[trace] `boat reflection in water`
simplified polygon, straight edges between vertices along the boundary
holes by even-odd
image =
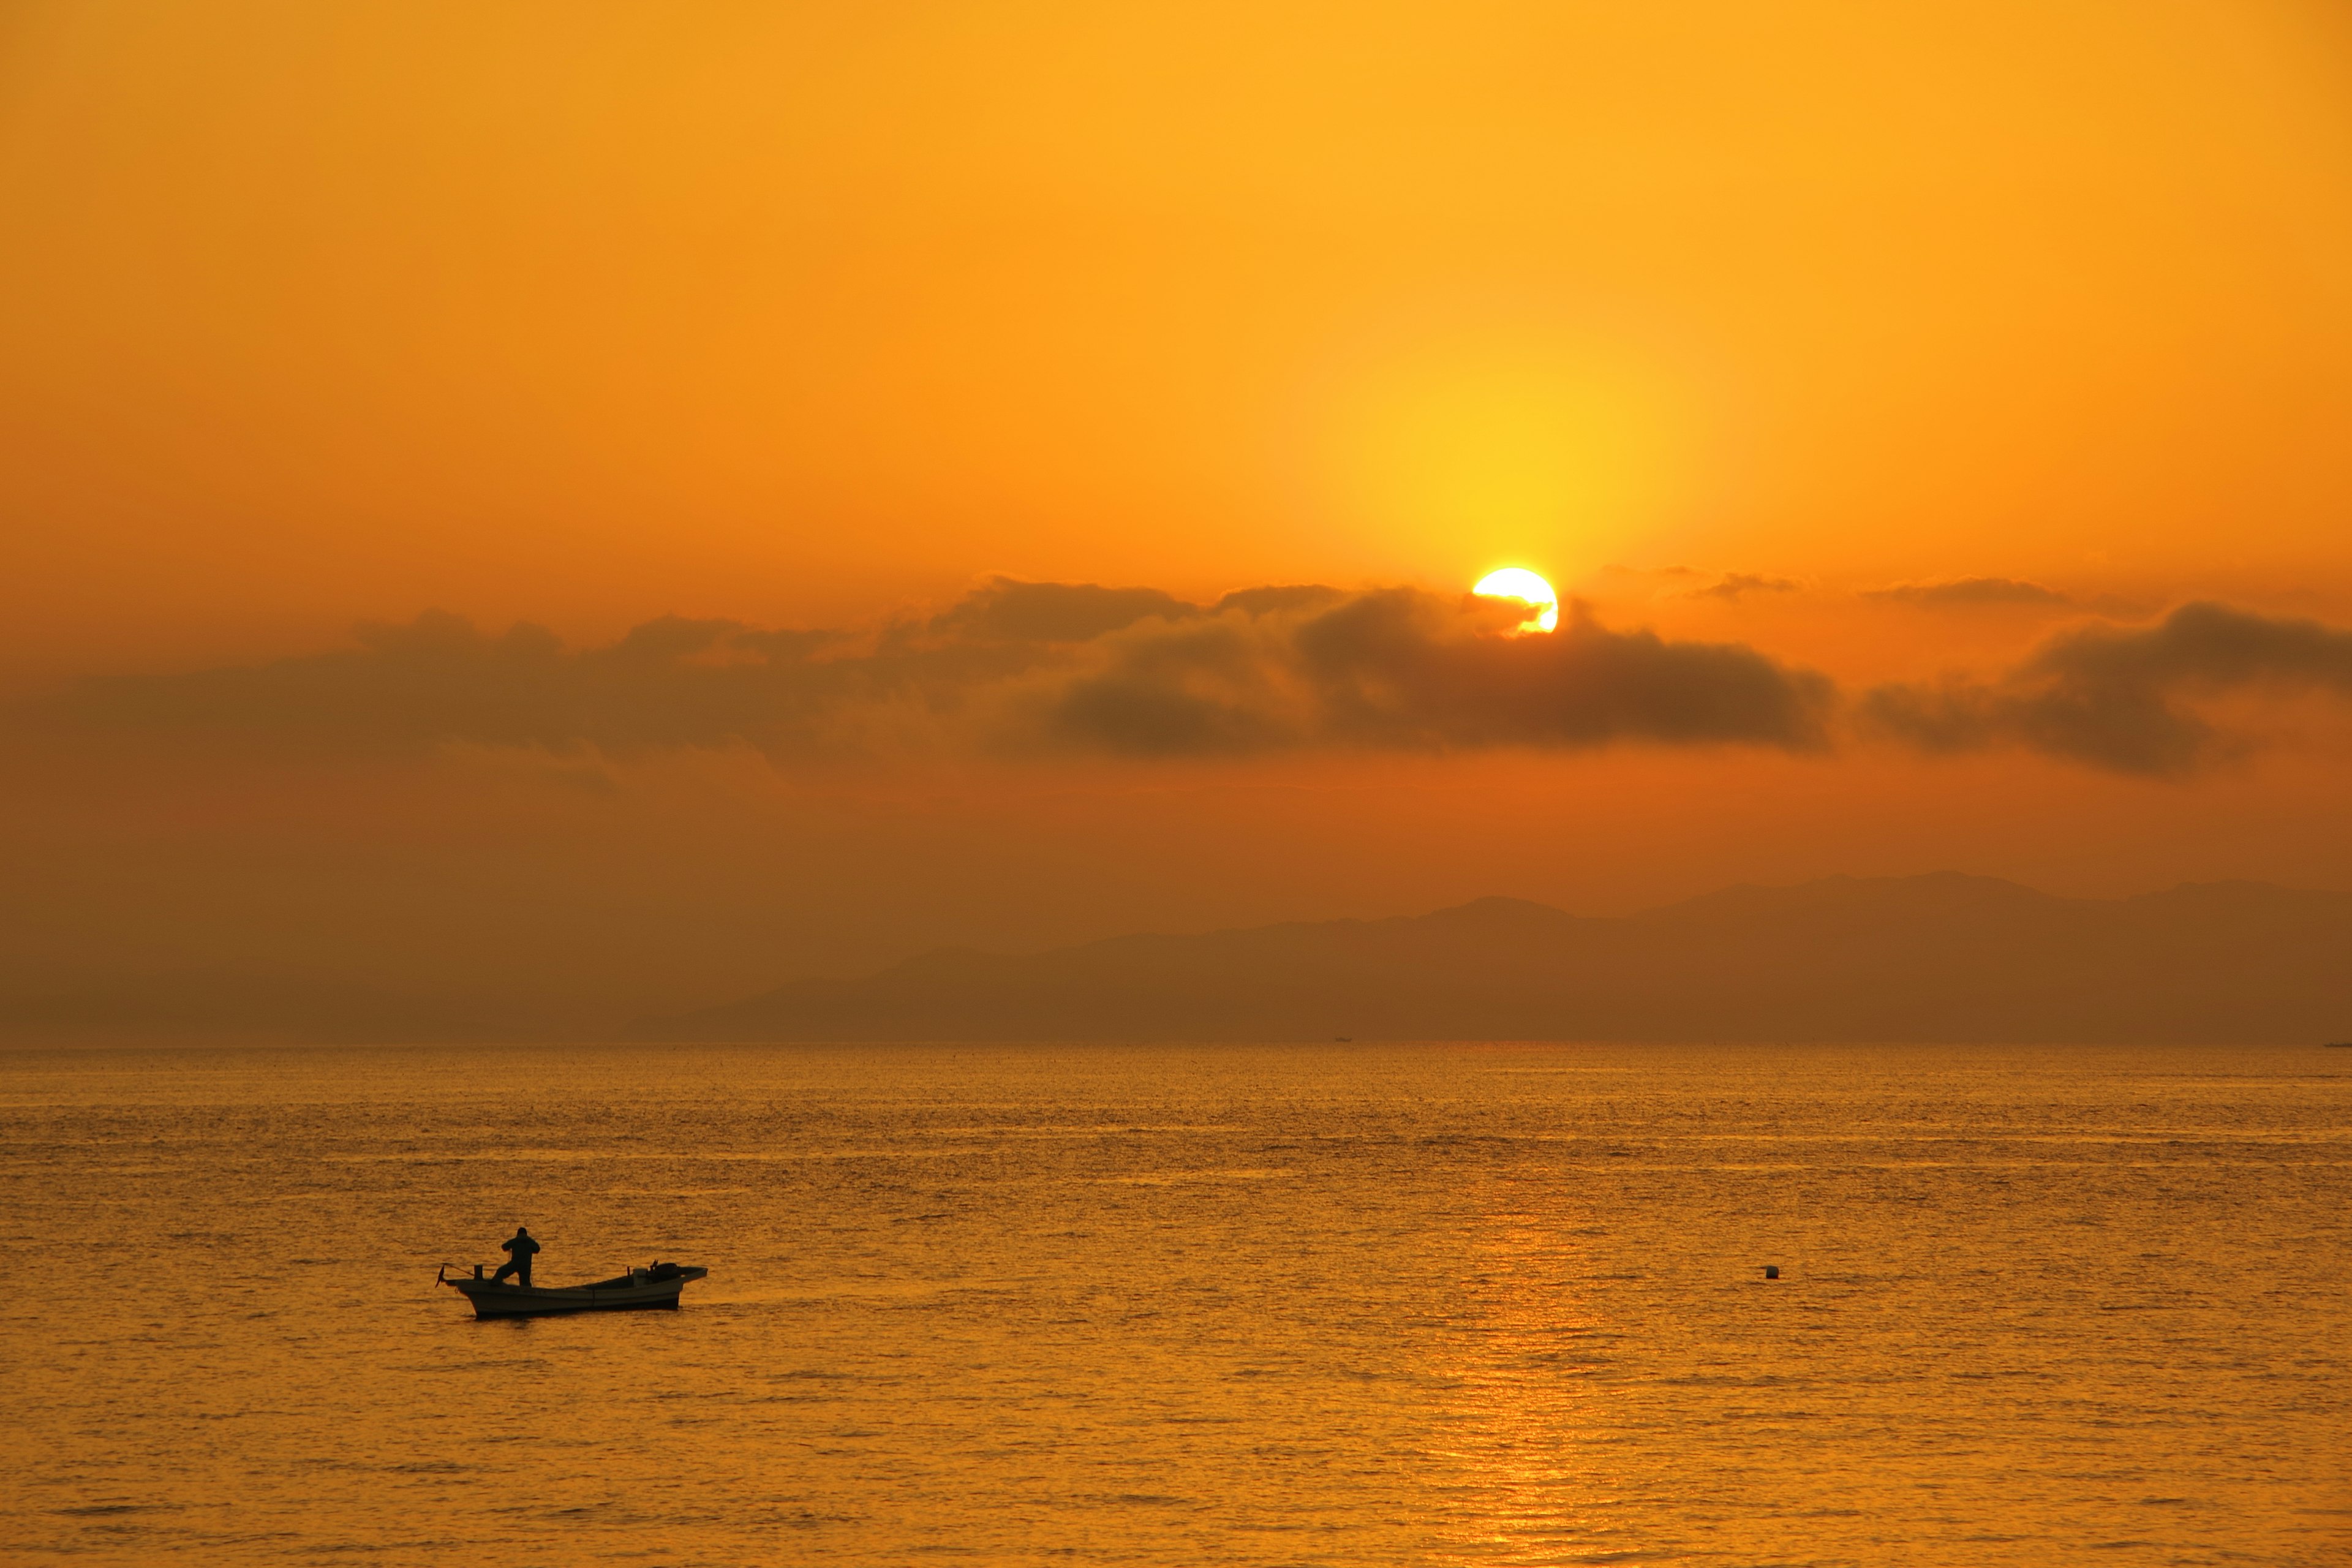
[[[481,1265],[474,1265],[472,1277],[447,1278],[447,1264],[436,1274],[436,1281],[464,1294],[473,1305],[478,1318],[527,1317],[583,1311],[677,1308],[684,1285],[707,1277],[707,1268],[657,1261],[610,1279],[569,1288],[537,1288],[485,1279]]]

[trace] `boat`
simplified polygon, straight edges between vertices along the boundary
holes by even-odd
[[[525,1286],[486,1279],[483,1265],[474,1264],[471,1276],[449,1277],[450,1265],[443,1264],[436,1275],[436,1283],[457,1289],[473,1304],[478,1319],[539,1316],[583,1311],[677,1308],[684,1285],[707,1277],[707,1268],[658,1261],[646,1268],[634,1268],[616,1278],[572,1287],[546,1288]]]

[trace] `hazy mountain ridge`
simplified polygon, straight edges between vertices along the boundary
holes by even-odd
[[[859,979],[804,980],[730,1005],[636,1025],[637,1037],[704,1040],[1454,1038],[2058,1042],[2308,1041],[2352,1035],[2352,896],[2248,883],[2194,884],[2118,900],[2062,899],[2000,879],[1942,873],[1906,879],[1833,878],[1787,888],[1738,887],[1629,917],[1591,919],[1516,900],[1488,899],[1417,917],[1289,924],[1189,935],[1132,935],[1021,956],[940,950]]]

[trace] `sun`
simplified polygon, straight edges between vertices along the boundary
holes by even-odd
[[[1517,599],[1535,606],[1537,613],[1516,628],[1518,633],[1550,632],[1556,628],[1559,617],[1557,595],[1549,584],[1534,572],[1512,566],[1493,572],[1478,582],[1473,591],[1475,595]]]

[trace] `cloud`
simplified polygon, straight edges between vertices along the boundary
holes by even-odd
[[[1255,616],[1323,608],[1336,605],[1349,596],[1341,591],[1320,585],[1273,585],[1235,591],[1222,597],[1214,606],[1217,611],[1237,610]]]
[[[855,634],[666,616],[605,646],[569,649],[550,630],[526,624],[492,633],[444,611],[358,629],[350,647],[256,665],[91,679],[4,715],[15,740],[264,758],[393,759],[490,750],[583,768],[577,787],[608,787],[602,763],[686,750],[749,747],[779,763],[894,755],[1225,757],[1314,751],[1584,750],[1614,744],[1738,745],[1818,752],[1852,728],[1940,756],[2013,747],[2141,777],[2183,777],[2258,742],[2220,725],[2211,705],[2231,696],[2352,694],[2352,631],[2200,602],[2145,626],[2088,625],[2056,635],[1995,679],[1880,685],[1847,704],[1828,679],[1740,644],[1683,641],[1602,626],[1588,605],[1570,605],[1556,634],[1513,637],[1516,604],[1404,588],[1351,592],[1310,584],[1247,588],[1202,605],[1154,590],[994,580],[942,611]]]
[[[2247,691],[2287,695],[2316,692],[2352,699],[2352,633],[2305,619],[2274,618],[2214,603],[2191,603],[2147,627],[2089,626],[2055,636],[1998,681],[1884,686],[1863,694],[1858,713],[1864,726],[1936,754],[2017,746],[2121,773],[2160,777],[2184,775],[2252,743],[2246,737],[2225,734],[2187,704],[2195,700]]]
[[[1515,637],[1516,605],[1404,589],[1353,593],[1308,584],[1246,589],[1203,607],[1150,590],[997,580],[933,617],[898,623],[863,639],[824,631],[769,631],[730,621],[667,617],[641,625],[612,646],[568,651],[548,630],[524,624],[493,635],[444,611],[359,631],[354,647],[255,666],[89,680],[16,717],[55,734],[264,754],[389,757],[460,747],[524,747],[621,757],[681,748],[750,745],[778,760],[859,754],[895,748],[1170,756],[1228,755],[1307,749],[1584,748],[1621,742],[1750,744],[1804,751],[1826,745],[1834,694],[1826,678],[1785,667],[1742,645],[1670,642],[1647,632],[1612,632],[1579,608],[1556,635]]]
[[[1863,597],[1933,607],[2025,606],[2066,606],[2075,603],[2068,595],[2026,580],[1978,576],[1948,580],[1897,584],[1878,589],[1864,591]]]
[[[666,617],[641,625],[611,647],[571,652],[548,629],[523,623],[494,636],[447,612],[431,611],[404,625],[362,625],[354,647],[251,666],[91,680],[32,710],[30,722],[48,731],[165,741],[201,750],[365,756],[415,755],[445,743],[572,750],[585,746],[625,754],[758,733],[781,739],[812,729],[825,704],[840,700],[851,672],[832,669],[810,657],[828,640],[824,634],[764,632],[725,621]]]
[[[1833,692],[1826,678],[1786,668],[1743,646],[1668,642],[1648,632],[1612,633],[1578,606],[1559,631],[1548,636],[1507,637],[1521,612],[1507,603],[1391,589],[1325,601],[1291,613],[1233,616],[1121,646],[1106,669],[1068,685],[1051,710],[1051,733],[1082,746],[1151,755],[1324,746],[1428,750],[1509,746],[1574,749],[1628,740],[1673,744],[1734,742],[1809,751],[1825,746]]]
[[[1093,584],[1030,583],[999,577],[931,620],[928,628],[932,634],[1006,642],[1079,643],[1126,627],[1149,617],[1179,620],[1200,616],[1202,609],[1158,590],[1144,588],[1110,589]],[[1257,590],[1261,593],[1280,593],[1284,590]]]
[[[1761,593],[1781,594],[1801,591],[1802,584],[1794,580],[1756,574],[1730,573],[1706,587],[1691,591],[1684,596],[1694,598],[1719,598],[1731,603],[1751,594]]]

